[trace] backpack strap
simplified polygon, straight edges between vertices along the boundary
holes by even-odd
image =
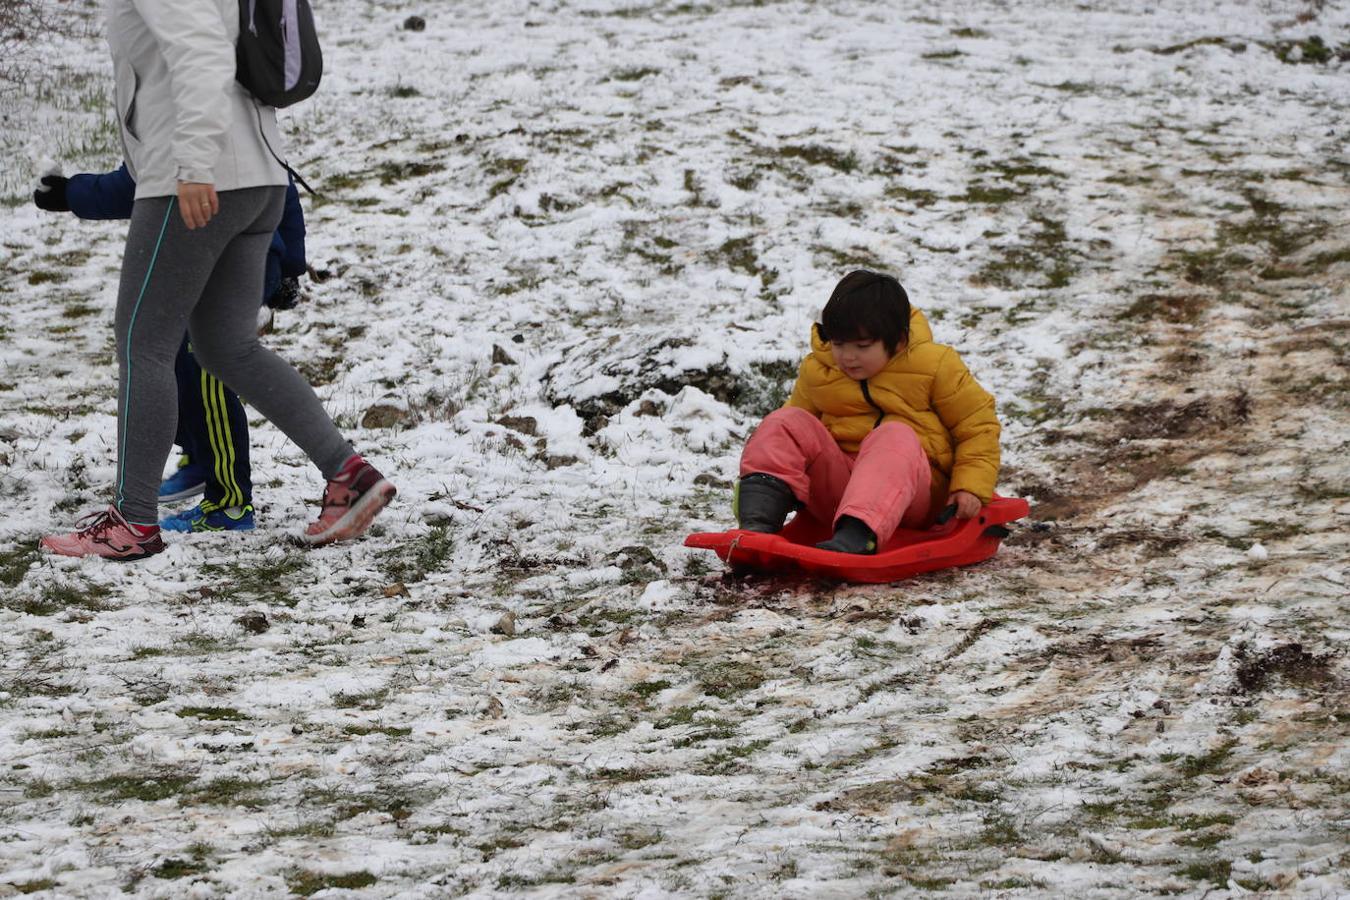
[[[278,155],[268,140],[262,123],[260,110],[262,103],[255,97],[251,97],[255,110],[255,115],[257,119],[259,134],[272,157],[286,170],[290,177],[308,193],[315,197],[321,197],[289,163]]]

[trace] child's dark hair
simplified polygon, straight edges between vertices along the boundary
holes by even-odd
[[[891,355],[907,341],[909,334],[910,306],[907,294],[895,277],[867,270],[857,270],[848,274],[838,283],[824,309],[817,330],[823,341],[880,340]]]

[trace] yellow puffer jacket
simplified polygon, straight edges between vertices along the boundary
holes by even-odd
[[[928,456],[933,475],[931,508],[936,515],[952,491],[965,490],[988,503],[994,491],[1000,464],[1000,425],[995,415],[995,399],[976,382],[954,349],[933,342],[930,326],[919,309],[912,309],[909,341],[876,376],[865,382],[855,381],[836,366],[830,347],[812,327],[812,353],[803,360],[788,406],[802,408],[819,417],[845,452],[855,453],[866,434],[884,422],[900,421],[914,428]]]

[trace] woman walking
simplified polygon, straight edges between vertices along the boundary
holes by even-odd
[[[54,553],[128,560],[143,558],[163,550],[157,515],[157,487],[175,435],[176,399],[174,359],[186,327],[199,362],[295,441],[328,481],[319,518],[305,529],[303,540],[314,545],[358,537],[396,493],[394,486],[352,450],[299,372],[256,340],[256,310],[268,247],[282,214],[288,176],[273,150],[281,146],[273,109],[258,104],[235,80],[235,42],[239,30],[237,0],[107,0],[107,36],[115,67],[117,111],[127,164],[137,186],[123,263],[115,319],[119,382],[115,502],[74,533],[43,537],[41,546]]]

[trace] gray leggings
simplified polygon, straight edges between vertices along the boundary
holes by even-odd
[[[115,321],[119,373],[116,507],[128,521],[138,524],[156,524],[158,486],[175,436],[177,400],[174,360],[186,328],[198,362],[277,426],[306,453],[327,479],[335,476],[353,452],[304,378],[290,365],[258,342],[256,331],[257,300],[263,289],[265,257],[284,205],[284,187],[259,187],[220,192],[220,213],[206,226],[190,232],[183,223],[175,197],[149,198],[135,201],[124,256]]]

